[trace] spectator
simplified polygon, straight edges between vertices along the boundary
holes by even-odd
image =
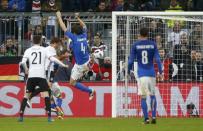
[[[96,8],[99,3],[99,0],[74,0],[75,2],[76,11],[95,11]]]
[[[169,47],[169,55],[172,56],[173,54],[173,52],[174,46],[180,44],[180,38],[181,34],[186,33],[181,30],[181,26],[179,21],[175,21],[174,25],[173,30],[170,34],[169,32],[168,39],[168,44],[170,44],[166,47]]]
[[[124,0],[117,0],[116,3],[115,11],[124,11]]]
[[[43,3],[42,7],[42,11],[52,12],[56,12],[57,10],[61,10],[61,0],[45,0],[47,1]]]
[[[5,56],[6,52],[6,49],[4,45],[2,44],[0,47],[0,56]]]
[[[196,80],[200,82],[202,82],[203,80],[203,64],[202,60],[203,56],[202,58],[202,53],[200,52],[196,52],[196,67],[197,71],[195,72],[197,73],[196,76]]]
[[[177,0],[171,0],[169,8],[165,11],[183,11],[181,6],[179,4]]]
[[[51,37],[55,37],[57,34],[57,32],[55,27],[57,24],[56,17],[55,15],[53,16],[48,16],[46,20],[46,37],[49,42],[51,39]],[[42,10],[45,11],[52,12],[56,12],[57,10],[61,10],[61,1],[59,0],[47,0],[47,1],[43,3]]]
[[[157,22],[155,20],[151,20],[149,23],[149,39],[151,40],[155,40],[155,37],[159,31],[157,26]]]
[[[197,79],[197,66],[196,55],[196,51],[194,50],[192,50],[190,56],[190,58],[186,66],[187,66],[187,68],[186,72],[187,72],[186,76],[186,80],[189,81],[196,81]]]
[[[99,80],[100,78],[100,69],[99,64],[96,63],[94,58],[91,54],[89,64],[89,70],[88,74],[89,76],[89,80]]]
[[[99,3],[98,7],[96,8],[96,12],[108,12],[109,11],[107,5],[105,1],[101,0]]]
[[[155,38],[156,44],[157,44],[157,48],[160,49],[164,47],[164,46],[161,35],[159,34],[157,34]]]
[[[25,11],[25,7],[26,5],[25,0],[10,0],[8,4],[8,10],[11,11]]]
[[[91,53],[94,53],[98,51],[99,50],[103,51],[105,55],[105,52],[107,52],[107,46],[102,42],[101,38],[101,34],[97,33],[94,37],[93,47],[92,45],[91,49]],[[96,63],[102,63],[104,56],[100,57],[102,58],[98,58],[98,62]]]
[[[163,66],[164,77],[164,81],[169,81],[169,80],[171,77],[171,68],[172,60],[166,56],[166,54],[164,48],[159,48],[159,52]],[[158,74],[158,67],[156,63],[155,64],[155,70]]]
[[[35,26],[40,25],[42,25],[42,20],[40,15],[39,17],[39,15],[41,11],[41,1],[39,0],[32,0],[32,12],[36,14],[36,16],[32,16],[31,19],[31,25],[35,27]]]
[[[8,0],[1,0],[0,5],[0,11],[7,11],[8,7]]]
[[[174,50],[173,63],[177,65],[178,69],[178,73],[174,78],[174,80],[179,80],[181,81],[186,80],[187,66],[189,62],[190,58],[190,54],[189,56],[190,52],[189,54],[190,51],[188,43],[187,34],[185,33],[181,35],[181,39],[180,44],[175,45]]]
[[[154,8],[152,1],[148,0],[145,0],[141,1],[141,3],[139,9],[141,11],[152,11]]]
[[[14,41],[10,38],[9,37],[6,41],[6,46],[5,44],[6,48],[6,56],[16,56],[17,54],[17,45],[15,41]]]
[[[202,36],[196,36],[194,37],[194,41],[190,46],[190,48],[193,50],[195,50],[202,53],[203,55],[203,46],[202,42],[203,44],[203,40]]]
[[[101,68],[101,80],[110,80],[108,81],[112,80],[112,66],[110,57],[105,57],[104,59],[104,63],[102,64],[100,70]]]
[[[194,26],[194,27],[191,33],[190,34],[190,43],[192,43],[191,48],[194,49],[195,49],[195,47],[197,43],[196,42],[197,40],[202,38],[203,33],[202,32],[202,25],[200,23],[196,23]]]
[[[124,2],[123,9],[123,11],[134,11],[135,9],[135,5],[133,0],[129,0],[129,1]]]

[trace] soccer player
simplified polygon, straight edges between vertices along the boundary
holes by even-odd
[[[148,40],[148,29],[146,28],[142,28],[141,27],[140,32],[139,40],[133,44],[133,47],[132,47],[129,59],[128,68],[128,73],[130,73],[130,69],[131,71],[135,59],[137,59],[138,69],[137,71],[138,75],[138,94],[141,95],[141,107],[143,111],[144,117],[144,124],[149,124],[148,107],[147,108],[146,97],[149,96],[150,96],[151,102],[150,102],[152,113],[152,119],[151,123],[154,124],[156,123],[156,113],[157,103],[155,95],[155,89],[156,79],[154,67],[154,59],[155,59],[158,65],[158,67],[159,73],[157,77],[160,79],[163,79],[163,75],[162,74],[163,70],[162,69],[162,65],[156,43],[154,41]]]
[[[33,46],[26,50],[23,57],[21,64],[22,64],[26,74],[28,74],[28,79],[26,85],[26,92],[21,104],[20,111],[20,116],[18,120],[19,122],[23,122],[23,117],[25,108],[27,104],[28,99],[33,92],[35,92],[37,85],[39,88],[37,89],[40,93],[43,98],[44,96],[46,109],[48,116],[48,122],[52,122],[51,115],[50,96],[50,89],[47,82],[45,72],[45,61],[47,58],[57,63],[62,66],[66,67],[66,66],[45,49],[44,47],[40,46],[42,39],[41,35],[34,35],[33,38]],[[28,60],[29,66],[29,70],[26,63]]]
[[[59,24],[61,28],[65,33],[66,36],[72,40],[72,48],[73,54],[75,58],[75,63],[71,73],[70,84],[71,85],[82,91],[89,93],[89,100],[92,100],[94,96],[95,91],[85,86],[79,82],[76,81],[81,78],[84,74],[86,72],[89,70],[88,65],[90,57],[89,54],[88,50],[87,35],[87,28],[84,22],[79,18],[78,13],[75,14],[77,21],[78,19],[79,24],[74,24],[71,30],[66,27],[61,17],[61,13],[58,11],[56,14]]]
[[[46,61],[47,65],[46,66],[46,70],[47,80],[48,80],[50,84],[49,83],[51,90],[51,107],[52,111],[56,112],[57,115],[59,119],[63,119],[64,114],[62,108],[61,109],[62,103],[62,97],[61,93],[60,86],[56,80],[55,79],[55,75],[58,69],[59,65],[47,59]],[[62,60],[68,57],[69,55],[68,50],[67,52],[67,47],[64,46],[58,38],[55,38],[51,40],[50,47],[49,45],[46,49],[51,51],[51,49],[55,49],[52,51],[54,55],[55,56],[61,60]],[[57,42],[60,42],[61,44],[60,48],[57,48],[53,45]],[[56,98],[56,102],[54,98],[54,96]],[[54,47],[56,48],[53,48]]]

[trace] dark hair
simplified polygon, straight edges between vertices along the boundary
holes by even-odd
[[[57,43],[55,44],[59,43],[62,43],[61,39],[57,38],[58,37],[53,37],[51,40],[50,44],[52,44]]]
[[[79,35],[83,33],[82,28],[79,24],[74,24],[71,29],[71,32],[77,34],[75,35]]]
[[[41,44],[41,37],[42,39],[41,35],[33,35],[33,43],[36,44]]]
[[[141,28],[140,31],[140,35],[144,37],[147,37],[148,35],[149,30],[146,28]]]

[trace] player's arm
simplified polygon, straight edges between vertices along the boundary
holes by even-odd
[[[81,26],[82,26],[84,31],[88,30],[87,29],[86,25],[82,19],[80,19],[79,14],[80,13],[75,13],[75,16],[78,21],[80,25]]]
[[[156,46],[155,47],[155,53],[154,57],[156,62],[158,66],[159,74],[158,75],[158,79],[162,81],[163,79],[163,67],[159,53],[159,52]]]
[[[135,47],[136,47],[134,43],[132,50],[131,48],[131,51],[128,62],[128,71],[129,75],[131,70],[132,70],[133,64],[135,59],[136,53]]]
[[[57,11],[56,14],[59,24],[61,28],[65,33],[68,29],[63,21],[61,16],[61,12],[59,11]]]
[[[56,63],[61,66],[64,67],[68,67],[68,65],[66,65],[63,63],[58,59],[54,56],[50,56],[52,57],[49,57],[49,60]]]
[[[26,50],[22,59],[21,63],[20,63],[24,69],[25,71],[26,76],[28,73],[27,61],[28,59],[28,51]]]
[[[158,66],[159,73],[162,74],[163,72],[163,68],[160,56],[157,48],[155,46],[155,59]]]

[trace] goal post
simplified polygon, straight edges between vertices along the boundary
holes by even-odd
[[[127,75],[128,59],[131,48],[134,42],[138,40],[139,30],[141,27],[145,27],[149,29],[149,39],[156,41],[159,52],[161,56],[164,69],[164,81],[158,82],[156,86],[157,108],[157,115],[163,117],[174,117],[203,116],[203,61],[203,12],[112,12],[112,117],[133,117],[142,116],[142,112],[140,106],[140,97],[138,93],[136,70],[137,69],[136,60],[134,63],[134,70],[132,71],[134,75],[130,76]]]

